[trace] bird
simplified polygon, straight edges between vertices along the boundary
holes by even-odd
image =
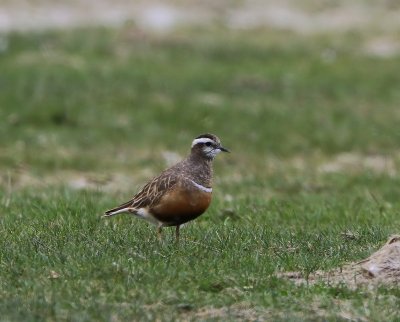
[[[175,226],[175,241],[179,242],[179,231],[181,225],[195,219],[204,213],[210,205],[212,197],[213,165],[213,161],[217,154],[221,152],[230,152],[227,148],[223,147],[219,138],[215,134],[206,133],[196,137],[192,142],[190,154],[183,160],[165,170],[158,176],[154,178],[144,185],[142,189],[128,201],[120,205],[105,212],[104,217],[109,217],[123,213],[130,213],[157,226],[157,236],[160,241],[163,227]]]

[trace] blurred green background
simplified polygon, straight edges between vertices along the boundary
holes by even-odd
[[[307,277],[318,269],[328,270],[366,257],[392,234],[399,232],[400,92],[400,21],[396,18],[400,8],[396,1],[321,1],[251,2],[247,1],[197,2],[60,2],[22,1],[1,2],[0,39],[0,260],[1,269],[0,314],[7,320],[179,320],[266,320],[341,320],[398,320],[399,292],[390,286],[353,289],[348,285],[296,285],[275,277],[279,271],[298,271]],[[158,243],[152,226],[126,215],[107,222],[100,217],[104,210],[130,198],[146,181],[188,153],[192,139],[204,132],[215,133],[233,153],[216,158],[214,200],[208,212],[182,231],[183,243],[176,249],[167,228],[164,243]]]

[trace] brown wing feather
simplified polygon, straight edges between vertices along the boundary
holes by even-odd
[[[157,203],[165,193],[168,190],[172,188],[177,182],[176,177],[165,174],[167,175],[162,175],[154,179],[148,183],[132,198],[131,203],[131,207],[136,208],[146,207],[150,207]]]
[[[165,193],[167,191],[175,186],[177,182],[177,178],[169,173],[165,172],[159,176],[155,178],[144,186],[132,199],[124,203],[119,206],[109,210],[104,213],[109,214],[118,210],[129,207],[138,209],[144,207],[150,207],[157,203]]]

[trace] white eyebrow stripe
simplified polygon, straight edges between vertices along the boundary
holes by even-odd
[[[212,188],[208,188],[203,186],[204,185],[201,185],[190,179],[189,179],[194,185],[196,187],[201,190],[205,192],[210,193],[212,192]]]
[[[208,142],[215,143],[212,139],[206,138],[201,138],[193,140],[192,145],[192,147],[197,144],[200,143],[206,143]]]

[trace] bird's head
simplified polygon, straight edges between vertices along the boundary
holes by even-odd
[[[219,138],[212,134],[208,134],[203,134],[195,138],[192,143],[191,152],[202,156],[209,159],[214,159],[216,155],[222,152],[231,152],[222,146]]]

